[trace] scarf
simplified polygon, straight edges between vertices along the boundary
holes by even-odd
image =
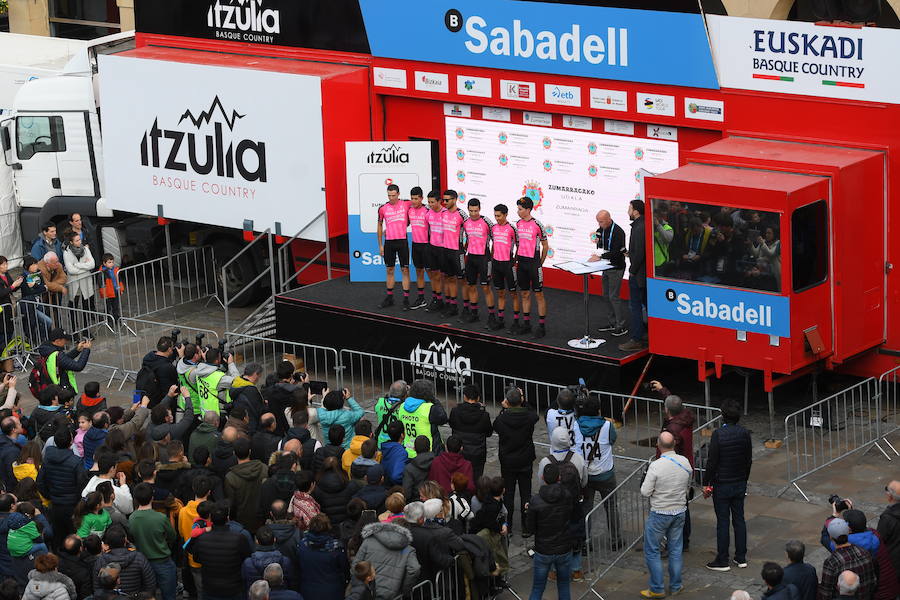
[[[84,245],[77,247],[73,244],[69,244],[68,249],[75,255],[76,259],[81,260],[84,255],[85,251]]]

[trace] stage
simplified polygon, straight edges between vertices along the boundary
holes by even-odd
[[[348,276],[310,285],[275,297],[277,338],[398,358],[441,367],[454,364],[460,368],[552,383],[573,383],[583,376],[590,387],[613,390],[620,388],[620,381],[633,380],[642,366],[646,350],[634,353],[620,351],[618,345],[628,340],[627,336],[615,337],[597,332],[601,310],[598,299],[591,299],[592,336],[607,340],[594,350],[581,350],[568,347],[567,342],[584,334],[584,303],[582,294],[545,288],[548,310],[545,338],[534,339],[531,334],[516,337],[505,330],[492,331],[485,328],[487,312],[482,300],[479,322],[469,324],[420,309],[403,311],[399,283],[395,295],[396,305],[385,309],[378,307],[384,296],[384,285],[380,283],[351,283]],[[536,308],[532,299],[532,323],[537,323]],[[508,305],[506,317],[507,328],[511,323],[512,314]]]

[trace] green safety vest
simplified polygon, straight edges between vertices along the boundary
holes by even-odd
[[[55,385],[61,385],[61,374],[57,362],[59,351],[55,351],[46,357],[46,364],[47,372],[51,381]],[[78,395],[78,389],[76,380],[74,374],[70,371],[65,370],[64,373],[69,386],[64,385],[63,387],[70,387]]]
[[[186,387],[189,391],[194,414],[200,416],[201,414],[199,390],[198,384],[192,385],[187,376],[191,370],[189,371],[183,374],[178,374],[178,379],[180,386]],[[185,408],[185,398],[179,393],[177,404],[179,410],[183,412]],[[191,368],[195,369],[196,367]]]
[[[664,244],[659,238],[659,232],[654,228],[654,265],[658,267],[665,263],[669,260],[669,244]],[[672,231],[672,227],[666,222],[663,226],[664,230]]]
[[[210,410],[220,415],[220,402],[217,391],[218,385],[221,379],[225,374],[221,371],[217,370],[206,376],[196,378],[197,383],[199,404],[201,413],[204,414]],[[229,393],[226,390],[226,396],[223,402],[227,404],[231,402]]]
[[[390,412],[395,403],[389,402],[387,398],[382,397],[377,400],[374,409],[376,416],[375,428],[377,429],[382,422],[386,414]],[[388,421],[384,425],[379,433],[378,442],[379,449],[383,443],[390,441],[387,431],[387,429],[391,422],[398,420],[397,414],[403,407],[398,407],[393,413]],[[402,404],[403,401],[397,400]]]
[[[410,458],[414,458],[417,454],[414,448],[415,438],[421,435],[428,438],[431,446],[433,447],[432,427],[430,421],[430,411],[433,405],[431,402],[423,402],[414,412],[410,413],[401,407],[394,413],[398,419],[404,426],[405,436],[404,445]]]

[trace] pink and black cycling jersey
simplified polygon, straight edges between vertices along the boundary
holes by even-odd
[[[446,209],[442,207],[439,211],[435,211],[429,208],[426,215],[426,219],[429,229],[429,241],[432,246],[437,247],[443,247],[443,220]]]
[[[491,228],[492,246],[492,258],[497,261],[507,262],[512,259],[513,246],[517,243],[517,233],[515,228],[508,221],[502,225],[496,224]]]
[[[429,237],[427,215],[430,209],[427,206],[423,205],[417,208],[410,206],[408,212],[408,218],[412,235],[412,243],[429,243]]]
[[[456,207],[443,213],[443,246],[448,249],[459,250],[462,248],[463,233],[462,229],[464,224],[468,219],[467,213],[460,208]]]
[[[544,226],[538,221],[533,218],[529,220],[520,219],[516,224],[516,228],[518,239],[517,256],[524,258],[540,258],[540,242],[546,240],[547,238]]]
[[[466,221],[463,226],[467,241],[467,254],[475,256],[482,256],[487,254],[487,243],[491,236],[491,230],[493,223],[484,217],[480,217],[476,219],[471,218]]]
[[[380,207],[378,211],[378,221],[384,225],[385,240],[395,240],[406,239],[407,234],[406,232],[409,221],[408,213],[410,202],[407,200],[400,200],[395,204],[387,202]]]

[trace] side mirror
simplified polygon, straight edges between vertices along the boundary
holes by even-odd
[[[12,167],[14,170],[19,164],[13,162],[14,157],[12,151],[12,128],[15,121],[12,119],[7,119],[0,122],[0,146],[2,146],[3,155],[5,164]]]

